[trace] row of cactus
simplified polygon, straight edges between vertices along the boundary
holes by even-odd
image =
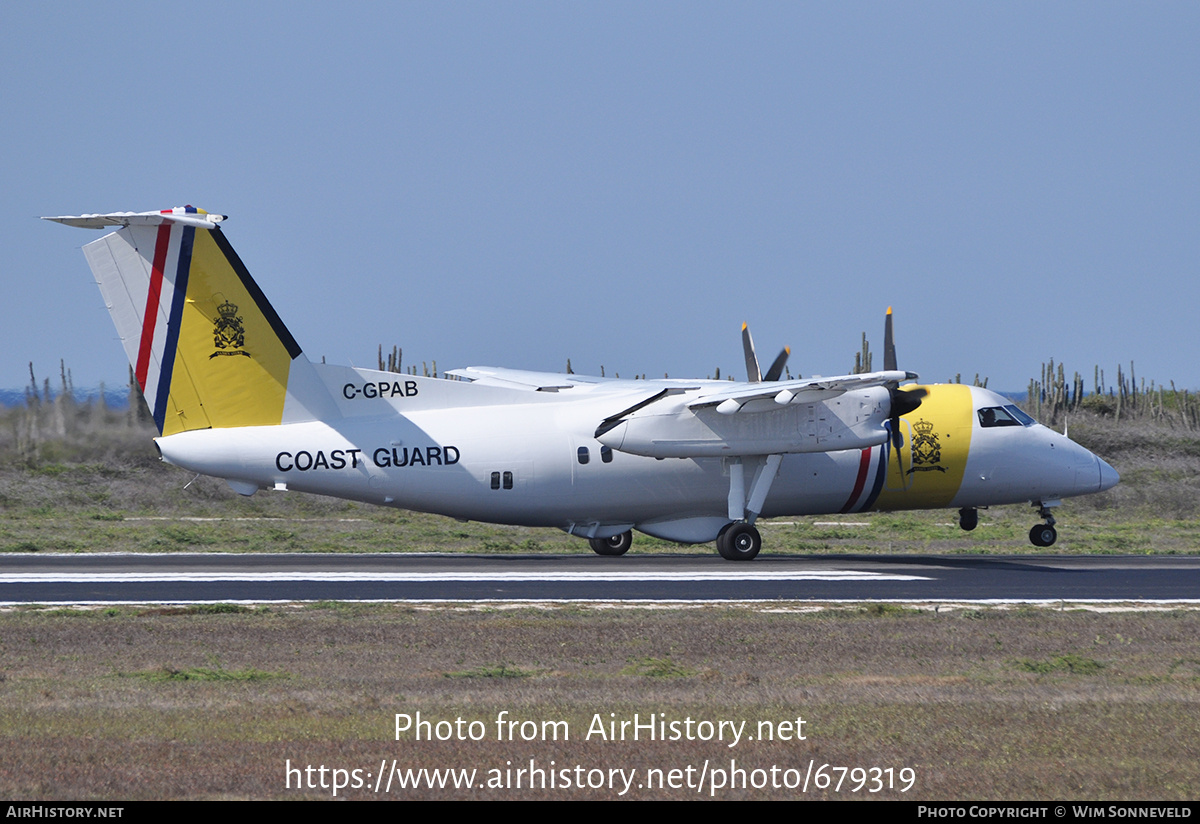
[[[1025,406],[1034,416],[1051,424],[1057,424],[1066,414],[1083,410],[1103,416],[1111,416],[1116,420],[1147,417],[1189,429],[1200,429],[1200,404],[1194,394],[1177,389],[1173,381],[1167,386],[1137,379],[1134,363],[1130,361],[1128,375],[1122,365],[1118,365],[1115,385],[1109,386],[1103,369],[1094,366],[1092,385],[1089,392],[1082,375],[1075,371],[1069,381],[1064,365],[1051,360],[1042,364],[1040,376],[1029,381]],[[852,375],[873,371],[873,356],[867,335],[864,331],[860,351],[855,353]],[[402,349],[394,346],[386,358],[381,344],[378,357],[380,370],[403,373],[401,362]],[[406,373],[437,377],[437,368],[435,360],[431,369],[423,361],[420,373],[414,365]],[[971,384],[987,388],[989,379],[976,373]],[[961,373],[951,378],[949,382],[962,384]],[[566,373],[574,374],[569,358],[566,363]],[[721,379],[719,366],[710,378]],[[643,373],[633,379],[647,379]],[[602,365],[601,376],[606,374]]]
[[[1095,365],[1090,388],[1080,373],[1074,371],[1069,379],[1065,366],[1052,360],[1042,364],[1039,378],[1030,379],[1024,406],[1030,413],[1047,424],[1056,425],[1069,413],[1086,412],[1122,421],[1147,419],[1192,431],[1200,430],[1200,401],[1194,392],[1178,389],[1172,380],[1166,385],[1138,378],[1132,361],[1127,372],[1123,365],[1117,366],[1115,383],[1109,385],[1104,371]],[[131,369],[128,384],[129,403],[127,412],[117,412],[106,405],[103,391],[87,401],[77,401],[71,371],[60,361],[59,387],[56,393],[49,378],[38,380],[30,363],[30,382],[25,391],[25,408],[11,416],[18,456],[36,459],[43,441],[59,439],[74,432],[82,422],[124,423],[127,427],[145,426],[151,416]],[[401,348],[395,346],[387,356],[380,345],[378,355],[380,371],[438,377],[436,361],[403,369]],[[872,370],[873,357],[864,333],[861,351],[855,354],[855,374]],[[987,387],[987,379],[975,375],[973,385]],[[961,374],[954,377],[950,383],[963,383]],[[723,378],[718,367],[714,378]],[[567,373],[574,372],[568,359]],[[646,379],[646,375],[634,375],[635,379]]]
[[[1042,364],[1040,379],[1030,379],[1026,406],[1032,415],[1053,424],[1069,412],[1088,411],[1106,417],[1113,417],[1115,421],[1147,418],[1191,430],[1200,429],[1200,404],[1194,394],[1176,388],[1174,381],[1169,381],[1169,388],[1152,380],[1147,384],[1145,379],[1137,380],[1134,362],[1130,361],[1128,375],[1122,365],[1118,365],[1115,386],[1106,382],[1104,370],[1094,366],[1091,393],[1086,391],[1084,378],[1076,371],[1068,382],[1063,364],[1051,361]]]
[[[402,349],[396,346],[392,346],[392,351],[388,354],[385,362],[382,344],[378,347],[378,370],[401,374],[422,375],[426,377],[438,378],[436,360],[432,361],[432,369],[429,362],[423,361],[420,373],[415,365],[411,366],[406,370],[402,367]]]
[[[29,363],[30,382],[25,388],[25,407],[15,409],[6,416],[14,435],[13,442],[18,459],[35,462],[41,456],[43,444],[62,440],[70,436],[80,437],[100,426],[137,426],[151,418],[131,368],[129,375],[129,408],[127,412],[113,411],[106,403],[104,383],[100,383],[99,392],[81,401],[77,399],[71,372],[60,359],[60,379],[56,391],[49,377],[39,380],[36,376],[33,363]]]
[[[382,344],[378,344],[378,370],[401,374],[422,375],[426,377],[438,378],[436,359],[430,363],[422,361],[421,371],[414,365],[405,369],[402,364],[402,348],[393,345],[391,352],[386,354],[386,360]],[[575,374],[569,357],[566,362],[565,374]],[[633,375],[633,380],[647,380],[645,373]],[[600,365],[600,376],[605,378],[605,367]],[[716,371],[716,379],[720,380],[720,371],[719,366]],[[664,372],[664,378],[669,378],[668,374]],[[619,372],[613,377],[620,378]]]

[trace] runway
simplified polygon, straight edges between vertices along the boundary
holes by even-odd
[[[29,555],[0,557],[0,604],[57,604],[354,601],[611,601],[615,602],[860,601],[1017,603],[1022,602],[1137,602],[1200,603],[1200,558],[1173,556],[765,556],[746,564],[731,563],[710,555],[597,557],[577,555],[259,554]]]

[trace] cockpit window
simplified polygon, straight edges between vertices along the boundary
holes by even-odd
[[[1007,407],[986,407],[978,410],[978,415],[981,426],[985,428],[1008,426],[1021,426],[1022,422],[1013,415]]]
[[[1027,414],[1017,406],[1009,404],[1003,408],[1014,416],[1024,426],[1031,426],[1036,424],[1036,420]]]

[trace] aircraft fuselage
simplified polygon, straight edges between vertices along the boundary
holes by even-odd
[[[592,436],[597,423],[622,395],[638,396],[637,382],[609,383],[551,394],[474,385],[453,381],[323,366],[339,407],[337,419],[278,425],[188,431],[157,440],[165,460],[195,472],[226,478],[238,489],[285,488],[481,521],[555,527],[593,538],[633,529],[684,542],[710,541],[727,522],[730,457],[653,458],[612,449]],[[986,389],[954,385],[933,385],[921,408],[901,419],[904,435],[899,455],[886,439],[867,447],[784,455],[760,515],[797,516],[859,511],[973,507],[1054,499],[1100,491],[1116,474],[1088,450],[1041,425],[983,428],[976,411],[1010,403]],[[800,405],[795,414],[798,429],[825,413],[828,403]]]

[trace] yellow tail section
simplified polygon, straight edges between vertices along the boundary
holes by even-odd
[[[195,230],[165,413],[161,420],[163,435],[192,429],[280,424],[282,417],[291,363],[301,352],[224,237],[220,229]]]
[[[293,404],[292,419],[304,405],[304,399],[289,396],[289,380],[296,382],[297,372],[312,371],[301,350],[226,239],[218,223],[224,218],[188,206],[161,212],[90,215],[51,219],[86,228],[123,227],[83,248],[116,325],[139,384],[163,436],[198,429],[281,424],[287,402]]]

